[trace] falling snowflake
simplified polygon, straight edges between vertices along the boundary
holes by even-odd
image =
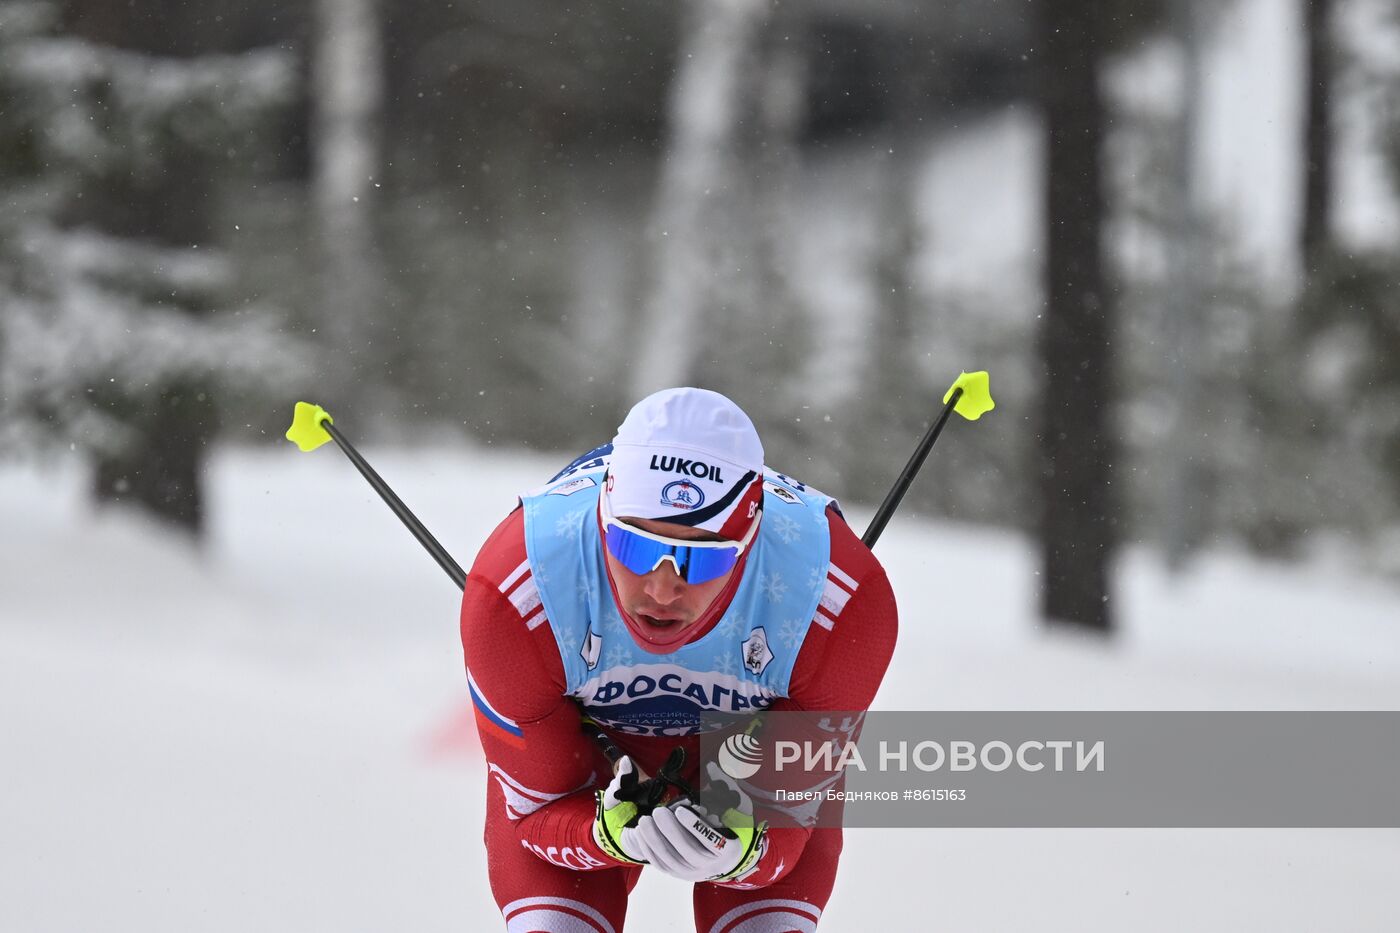
[[[725,653],[716,664],[716,668],[717,672],[727,676],[733,676],[737,675],[738,665],[733,653]]]
[[[808,588],[813,592],[819,591],[824,588],[826,576],[822,571],[814,567],[809,570]]]
[[[784,600],[788,587],[782,578],[781,574],[775,572],[771,574],[761,574],[759,583],[761,591],[770,603],[778,603]]]
[[[546,570],[542,567],[537,568],[531,567],[531,575],[534,581],[537,586],[543,586],[548,583],[550,577]]]
[[[796,648],[804,638],[807,630],[807,626],[802,619],[794,617],[784,620],[777,629],[777,641],[791,648]]]
[[[773,524],[772,529],[786,544],[790,544],[800,539],[801,531],[799,524],[791,517],[781,513],[773,514],[772,520]]]
[[[574,511],[563,514],[556,522],[554,531],[556,537],[567,537],[577,533],[580,528],[586,516],[583,511]]]

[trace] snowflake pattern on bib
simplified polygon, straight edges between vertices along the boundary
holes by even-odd
[[[765,574],[760,576],[760,587],[766,599],[773,604],[779,604],[783,602],[788,588],[781,575],[775,571],[771,575]]]
[[[771,520],[774,524],[774,532],[786,543],[792,543],[800,539],[801,535],[800,525],[790,516],[782,513],[777,513],[771,516]]]

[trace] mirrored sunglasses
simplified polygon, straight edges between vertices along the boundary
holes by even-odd
[[[670,560],[679,576],[688,584],[693,585],[708,582],[724,575],[735,567],[743,550],[743,543],[702,541],[682,543],[677,540],[663,538],[624,524],[614,519],[608,519],[604,529],[606,543],[609,553],[632,573],[643,575],[654,570],[665,560]]]

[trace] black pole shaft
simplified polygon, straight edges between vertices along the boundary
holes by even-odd
[[[880,506],[862,538],[862,542],[869,548],[873,548],[913,480],[952,413],[963,392],[962,387],[956,387],[939,417],[926,433],[900,475]]]
[[[611,764],[615,766],[621,758],[625,755],[600,726],[584,713],[581,722],[583,731],[599,746]]]
[[[464,588],[466,575],[462,569],[412,512],[333,424],[328,420],[322,422],[322,426],[330,435],[345,454],[395,514],[453,580],[460,590]]]

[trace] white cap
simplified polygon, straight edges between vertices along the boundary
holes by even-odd
[[[612,515],[665,521],[710,531],[734,540],[741,540],[758,514],[762,501],[763,447],[751,420],[735,403],[719,393],[698,388],[682,387],[663,390],[648,396],[630,410],[614,438],[606,488]]]

